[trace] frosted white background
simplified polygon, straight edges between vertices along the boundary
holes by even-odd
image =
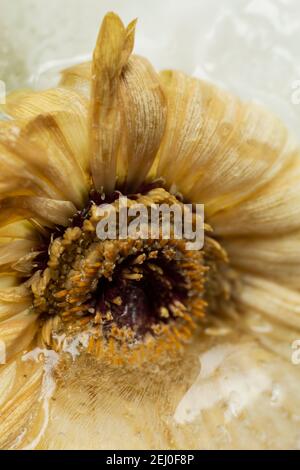
[[[147,56],[157,68],[177,68],[199,77],[212,80],[246,98],[263,102],[281,116],[297,134],[300,128],[300,0],[294,0],[50,0],[0,0],[0,79],[5,80],[9,89],[27,86],[40,88],[54,83],[59,69],[69,64],[89,57],[94,45],[101,18],[109,10],[117,11],[126,23],[135,17],[139,19],[135,52]]]

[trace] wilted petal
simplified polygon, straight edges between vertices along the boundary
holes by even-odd
[[[292,363],[293,355],[293,345],[295,341],[299,342],[300,336],[300,295],[297,291],[261,277],[248,274],[240,274],[240,290],[235,296],[235,301],[239,311],[240,321],[240,326],[244,328],[250,334],[258,339],[262,345],[272,351],[275,358],[278,354]],[[297,384],[297,375],[290,379]],[[294,372],[297,372],[294,364]]]
[[[14,263],[21,257],[30,252],[32,248],[36,245],[35,242],[22,240],[17,240],[4,243],[0,243],[0,266]]]
[[[67,111],[60,111],[62,112],[47,114],[42,114],[30,121],[26,121],[26,127],[23,128],[22,136],[29,142],[33,142],[38,145],[41,149],[45,149],[45,154],[42,160],[44,167],[44,172],[53,185],[61,189],[64,199],[71,201],[78,207],[82,207],[86,200],[89,189],[89,176],[87,170],[88,143],[87,130],[87,123],[85,115],[72,113]]]
[[[87,115],[82,113],[67,110],[40,114],[34,117],[10,122],[2,126],[0,136],[0,142],[3,147],[1,158],[3,165],[3,175],[2,192],[13,192],[15,183],[16,189],[23,178],[24,189],[43,192],[57,198],[71,200],[79,207],[83,206],[89,189],[88,158]],[[3,176],[10,176],[9,181],[5,180]]]
[[[283,234],[287,234],[300,229],[300,156],[298,148],[293,156],[292,163],[283,171],[269,184],[262,188],[246,200],[232,209],[215,215],[211,220],[217,234],[225,237],[233,235],[281,236]]]
[[[134,44],[134,37],[135,21],[125,28],[120,19],[115,14],[108,14],[103,22],[94,54],[92,70],[91,117],[91,166],[95,186],[98,190],[103,187],[106,192],[112,191],[117,183],[133,190],[142,182],[151,166],[159,146],[165,125],[166,112],[165,101],[158,77],[149,63],[144,59],[137,57],[129,58]]]
[[[11,125],[12,126],[0,129],[0,162],[2,170],[0,177],[0,200],[9,196],[13,197],[17,195],[35,195],[51,197],[59,199],[62,198],[61,189],[54,187],[47,177],[42,166],[42,156],[46,156],[46,151],[20,137],[21,130],[19,126]]]
[[[25,218],[30,219],[32,218],[38,221],[43,225],[50,227],[57,225],[67,226],[69,220],[76,211],[76,207],[71,202],[58,200],[48,199],[39,197],[21,196],[9,198],[0,201],[0,226],[16,220]]]
[[[90,98],[91,88],[91,80],[92,72],[91,70],[92,66],[91,62],[86,62],[81,64],[76,65],[64,70],[61,74],[60,86],[70,88],[75,90],[76,92],[81,94],[88,99]]]
[[[96,189],[104,188],[108,192],[112,191],[115,185],[117,156],[122,137],[121,116],[121,110],[119,105],[118,92],[120,77],[122,70],[128,59],[132,51],[134,38],[134,23],[130,24],[128,28],[125,28],[119,17],[112,13],[107,15],[103,21],[99,34],[94,54],[92,68],[92,80],[90,114],[91,162],[91,166],[94,183]]]
[[[222,245],[226,250],[230,259],[231,265],[247,272],[255,273],[263,277],[275,280],[282,284],[299,290],[300,268],[300,232],[294,232],[278,237],[269,236],[267,237],[250,237],[228,238],[222,241]]]
[[[3,288],[12,287],[13,287],[19,284],[18,279],[15,273],[1,273],[0,271],[0,293]]]
[[[43,371],[42,364],[31,361],[24,363],[20,357],[16,360],[11,362],[0,369],[0,392],[1,412],[1,422],[0,449],[16,449],[30,447],[30,444],[37,438],[45,420],[45,412],[42,399]]]
[[[33,340],[38,328],[37,315],[29,309],[27,309],[22,312],[5,320],[1,321],[0,326],[0,340],[1,344],[4,349],[6,361],[8,361],[16,354],[26,349]]]
[[[67,89],[59,88],[50,90],[36,93],[29,93],[21,95],[14,106],[9,106],[8,112],[16,119],[27,120],[33,122],[41,116],[52,116],[55,123],[61,134],[60,140],[64,141],[73,153],[76,164],[81,166],[86,171],[89,165],[88,156],[88,103],[79,94]]]
[[[278,119],[257,105],[249,103],[243,103],[228,93],[208,83],[191,78],[177,72],[165,72],[161,75],[168,99],[168,123],[157,161],[157,176],[163,176],[170,185],[174,185],[187,199],[205,204],[207,216],[211,216],[249,197],[273,179],[284,167],[288,165],[295,154],[295,146],[290,140],[288,132]]]
[[[40,239],[33,227],[30,223],[22,221],[12,224],[6,225],[0,228],[0,269],[3,273],[7,268],[10,270],[13,264],[32,251],[34,248],[38,246]]]
[[[12,117],[16,119],[30,119],[35,118],[41,114],[50,114],[62,111],[68,111],[75,114],[82,114],[86,116],[87,112],[87,103],[85,99],[77,93],[69,89],[57,87],[59,88],[36,92],[31,91],[15,92],[8,96],[6,107],[6,112]]]

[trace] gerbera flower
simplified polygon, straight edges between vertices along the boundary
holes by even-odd
[[[157,73],[146,59],[133,55],[135,21],[126,28],[115,14],[109,13],[103,21],[92,61],[64,70],[59,87],[42,92],[24,91],[11,94],[3,111],[4,117],[0,124],[0,342],[2,362],[0,377],[0,448],[82,449],[117,448],[299,448],[299,369],[291,361],[292,343],[300,337],[299,249],[300,239],[300,169],[299,148],[280,121],[256,104],[245,103],[221,89],[176,71]],[[201,203],[205,205],[205,244],[201,251],[186,251],[183,240],[101,240],[96,236],[97,206],[108,202],[117,206],[122,193],[134,205]]]

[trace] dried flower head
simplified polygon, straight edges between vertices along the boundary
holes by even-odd
[[[136,21],[125,27],[117,15],[108,13],[101,27],[92,61],[64,70],[59,87],[41,92],[23,91],[12,93],[2,109],[7,118],[0,122],[0,350],[3,361],[0,371],[0,448],[262,448],[297,447],[298,370],[289,362],[292,342],[300,336],[299,248],[300,240],[300,149],[279,120],[256,104],[244,103],[224,90],[176,71],[157,73],[146,59],[132,54]],[[204,248],[198,251],[186,249],[186,240],[172,238],[100,240],[97,235],[98,207],[109,203],[117,209],[121,196],[126,195],[131,206],[161,204],[180,208],[186,203],[204,203],[206,220]]]

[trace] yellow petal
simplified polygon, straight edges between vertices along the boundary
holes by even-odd
[[[21,240],[26,240],[38,242],[40,239],[39,235],[30,222],[26,221],[22,221],[15,223],[6,225],[0,228],[0,240],[8,241],[8,239]]]
[[[37,315],[29,309],[27,309],[22,312],[5,320],[0,322],[0,341],[4,351],[5,357],[7,363],[16,353],[26,350],[34,338],[38,328]]]
[[[73,216],[76,211],[76,207],[71,202],[58,200],[49,199],[38,197],[16,196],[18,197],[8,198],[0,201],[0,225],[9,223],[19,219],[32,218],[38,221],[43,225],[50,227],[57,225],[67,226],[70,218]]]
[[[87,114],[87,102],[82,96],[70,89],[62,88],[58,88],[35,92],[28,90],[21,93],[9,95],[7,101],[6,110],[9,115],[15,119],[30,119],[35,118],[41,114],[50,114],[62,111],[68,111],[75,114]]]
[[[120,93],[121,107],[123,111],[124,132],[125,134],[123,142],[124,147],[121,152],[125,173],[124,177],[119,177],[120,184],[125,184],[126,189],[133,191],[137,189],[145,179],[153,163],[160,145],[165,127],[167,112],[165,98],[158,80],[158,76],[148,61],[140,57],[133,56],[129,61],[120,83]]]
[[[300,229],[300,156],[298,148],[293,154],[292,161],[274,180],[237,206],[230,210],[217,214],[211,218],[210,223],[213,224],[216,234],[223,236],[250,235],[270,236],[287,234]]]
[[[93,58],[92,71],[92,84],[91,93],[90,116],[91,160],[91,166],[94,183],[96,189],[104,188],[108,193],[114,189],[116,174],[116,161],[121,139],[121,112],[118,100],[118,88],[121,72],[128,59],[133,47],[134,27],[133,23],[126,29],[118,16],[110,12],[104,19],[99,34]]]
[[[5,225],[0,228],[0,271],[2,271],[14,269],[13,265],[21,260],[25,256],[32,252],[42,242],[38,234],[31,224],[25,221],[21,221],[11,224]]]
[[[24,138],[21,134],[22,132],[20,122],[13,122],[9,123],[2,123],[0,129],[0,162],[2,171],[0,177],[0,199],[10,196],[19,195],[33,195],[33,194],[55,198],[62,199],[61,188],[55,187],[48,177],[47,172],[47,149],[44,149]]]
[[[256,192],[270,181],[289,164],[295,153],[295,146],[291,143],[288,132],[278,119],[257,105],[249,103],[243,103],[228,93],[208,83],[191,78],[176,72],[164,72],[161,76],[164,83],[168,101],[168,124],[157,160],[157,176],[165,177],[170,187],[173,183],[188,200],[204,203],[208,217],[240,202]]]
[[[85,63],[79,64],[64,70],[61,74],[60,86],[63,87],[70,88],[74,90],[78,93],[83,95],[85,98],[90,99],[91,88],[92,62],[87,62]]]
[[[28,240],[17,240],[4,243],[0,243],[0,266],[8,264],[11,264],[15,262],[20,258],[32,250],[35,247],[36,243]]]
[[[32,120],[26,120],[22,132],[22,137],[28,142],[32,142],[44,151],[41,160],[44,172],[51,183],[55,186],[60,189],[63,198],[72,202],[78,207],[83,207],[89,192],[89,176],[87,170],[88,143],[87,124],[86,115],[79,113],[72,113],[68,111],[60,111],[56,113],[42,114]]]
[[[237,300],[258,311],[269,317],[274,322],[279,322],[292,328],[294,332],[299,334],[300,328],[300,293],[271,281],[249,274],[241,275],[241,280],[242,286],[239,293],[236,296]]]
[[[36,182],[41,189],[54,197],[71,200],[79,207],[84,205],[89,190],[88,131],[87,108],[78,95],[75,99],[73,93],[59,89],[39,94],[34,93],[24,96],[13,111],[16,119],[10,122],[2,123],[0,131],[1,142],[6,152],[13,156],[8,162],[3,156],[3,176],[6,172],[15,177],[12,182],[3,181],[3,192],[13,191],[13,182],[20,182],[20,178],[27,176],[27,182],[22,185],[30,189],[30,181]],[[12,164],[18,165],[19,174]],[[30,169],[31,177],[22,173],[28,174]],[[26,163],[25,172],[23,169]],[[47,183],[49,187],[45,187]]]
[[[1,289],[9,287],[13,287],[19,284],[18,280],[15,273],[0,273],[0,292],[1,294]],[[1,300],[1,296],[0,298]]]
[[[222,245],[228,254],[231,265],[247,272],[255,273],[263,277],[275,280],[284,285],[299,290],[300,266],[300,232],[293,232],[284,236],[276,237],[269,236],[267,237],[256,237],[230,238],[222,240]]]
[[[272,351],[276,355],[280,355],[292,363],[293,355],[293,343],[299,341],[300,333],[300,293],[292,289],[272,281],[250,274],[246,274],[240,273],[240,288],[238,293],[235,293],[235,300],[239,314],[239,325],[260,342],[263,346]],[[290,379],[297,385],[297,376]]]
[[[40,363],[28,362],[23,362],[21,358],[18,359],[5,366],[0,369],[0,381],[1,411],[1,419],[0,448],[5,450],[22,448],[26,448],[37,435],[43,423],[43,404],[42,400],[43,371],[43,367]]]
[[[166,113],[164,97],[160,85],[158,77],[150,65],[146,60],[136,57],[129,58],[133,48],[134,40],[135,20],[126,29],[117,15],[109,14],[105,18],[101,27],[93,59],[92,70],[92,84],[90,118],[91,152],[91,165],[94,184],[97,189],[103,188],[107,192],[113,191],[117,183],[134,189],[144,178],[152,164],[164,130]]]

